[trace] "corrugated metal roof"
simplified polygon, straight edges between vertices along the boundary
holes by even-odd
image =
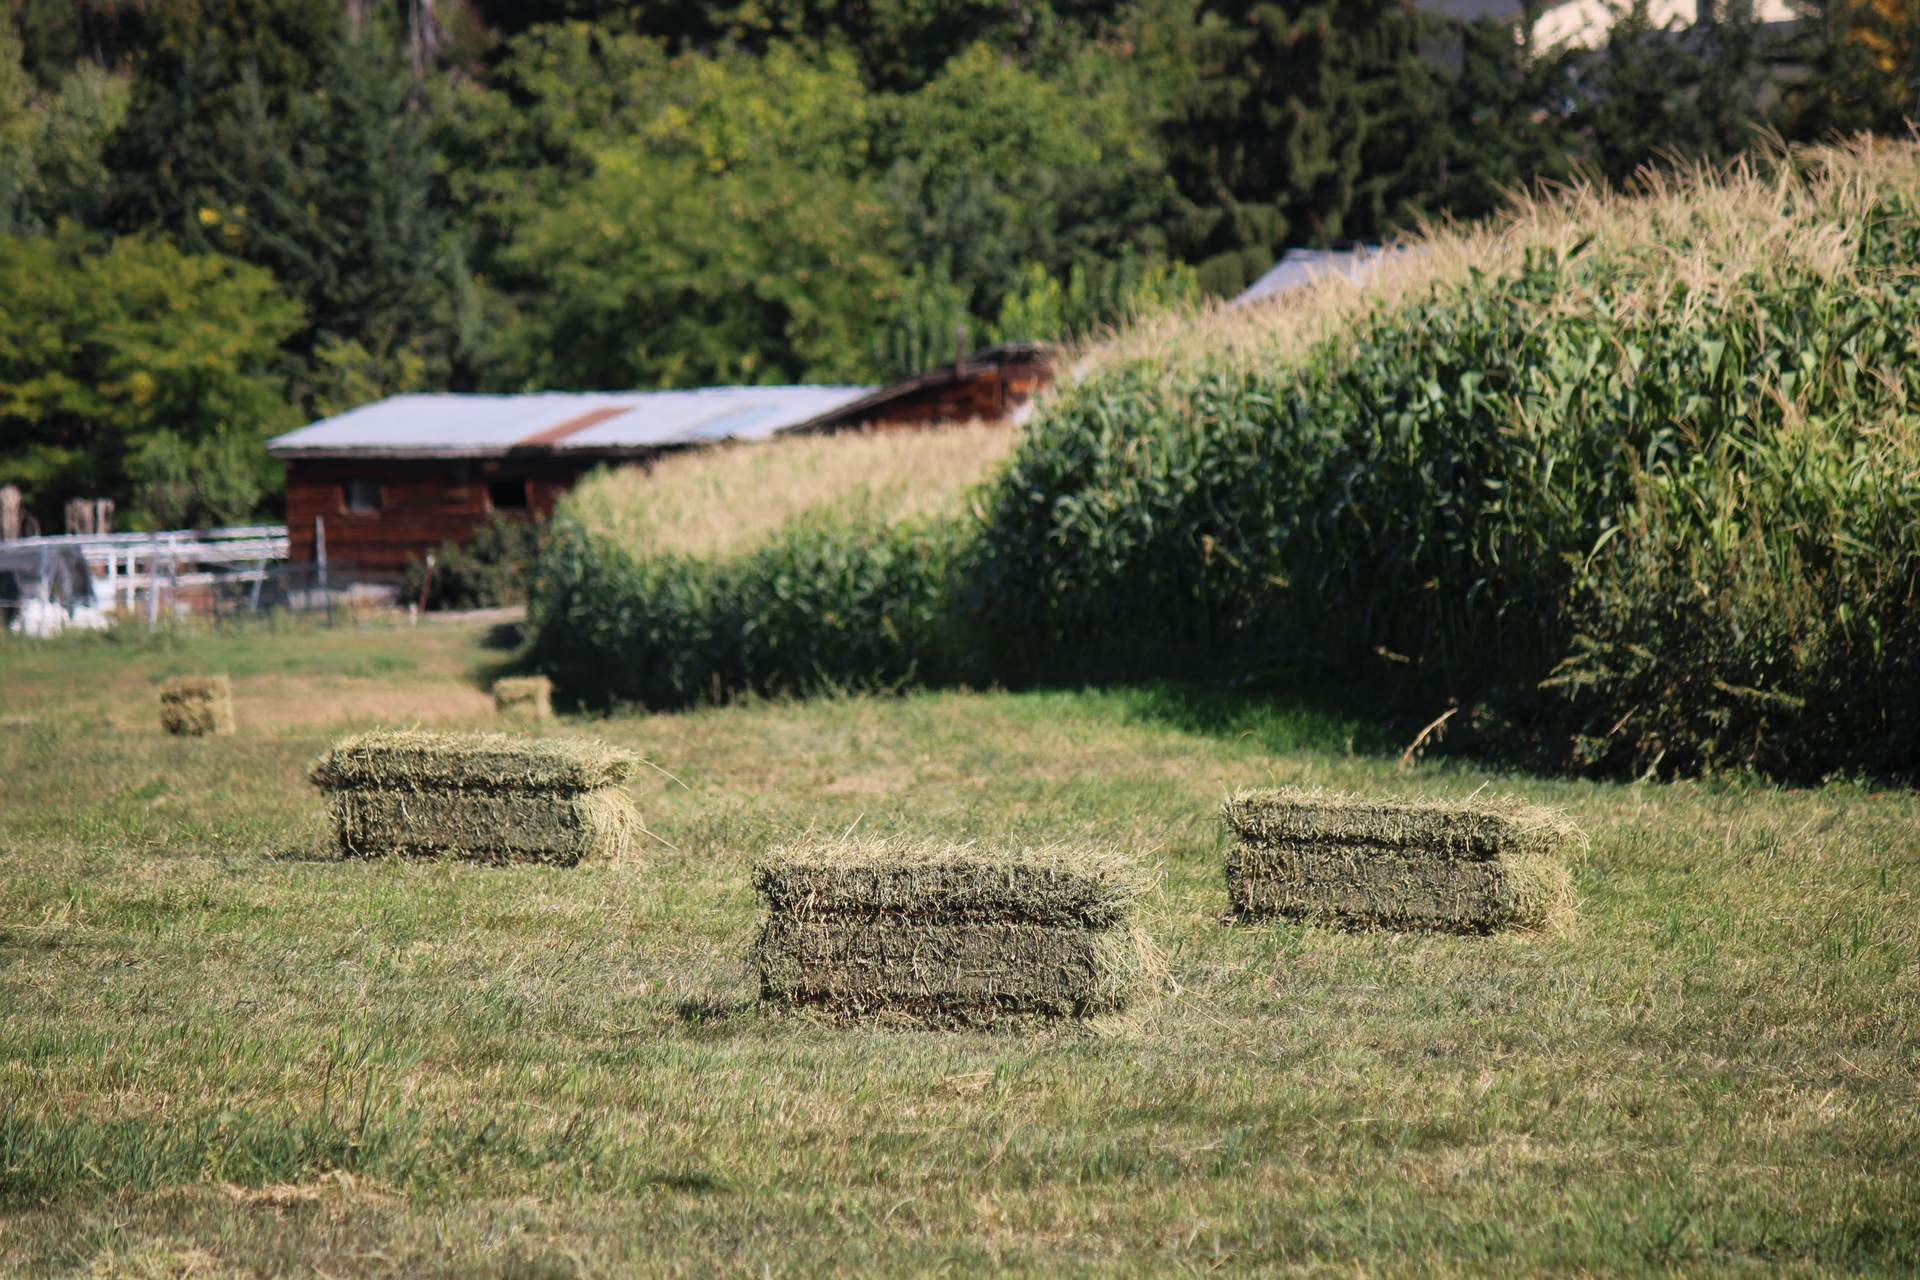
[[[268,441],[268,451],[283,457],[368,456],[476,457],[503,454],[518,448],[615,453],[729,438],[762,439],[785,426],[808,421],[869,395],[871,387],[782,386],[778,387],[725,387],[683,391],[501,395],[425,394],[395,396],[312,424]]]

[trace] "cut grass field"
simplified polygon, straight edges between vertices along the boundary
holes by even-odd
[[[1542,782],[1426,764],[1400,774],[1392,746],[1322,705],[1183,688],[854,698],[551,724],[646,752],[655,765],[633,789],[654,838],[636,860],[574,869],[330,860],[305,768],[337,733],[382,722],[492,728],[478,624],[0,645],[0,1272],[99,1276],[845,1274],[1640,1273],[1675,1268],[1832,1274],[1920,1267],[1920,807],[1911,796]],[[1113,844],[1155,869],[1148,926],[1169,957],[1173,986],[1135,1031],[1119,1036],[845,1029],[757,1010],[744,956],[756,922],[749,866],[775,841],[846,831]],[[1400,936],[1228,922],[1217,806],[1231,789],[1280,783],[1459,797],[1485,786],[1565,808],[1589,834],[1577,928],[1560,936]],[[166,675],[225,670],[233,676],[238,734],[197,740],[162,735],[155,690]]]

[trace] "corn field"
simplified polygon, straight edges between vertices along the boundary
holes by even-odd
[[[1090,654],[1195,655],[1238,668],[1299,661],[1403,681],[1462,706],[1466,743],[1554,766],[1602,772],[1909,773],[1920,759],[1904,722],[1916,696],[1916,405],[1920,327],[1920,154],[1883,146],[1778,157],[1768,168],[1689,176],[1628,197],[1576,192],[1520,207],[1502,227],[1434,234],[1370,294],[1337,281],[1253,315],[1214,315],[1129,336],[1040,414],[1001,482],[970,570],[973,612],[1020,662],[1053,664]]]
[[[1320,669],[1458,710],[1451,743],[1540,767],[1615,775],[1911,776],[1920,748],[1905,725],[1920,693],[1920,619],[1913,600],[1920,523],[1920,149],[1882,144],[1783,154],[1727,172],[1652,178],[1630,195],[1576,189],[1518,204],[1499,224],[1433,230],[1360,286],[1336,279],[1259,306],[1150,317],[1091,353],[1050,395],[1006,463],[971,501],[905,521],[806,515],[731,557],[631,556],[584,529],[559,538],[543,563],[542,660],[611,696],[668,706],[738,692],[939,679],[1006,680],[1125,664],[1140,670]]]

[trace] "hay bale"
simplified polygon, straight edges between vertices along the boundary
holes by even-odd
[[[1152,988],[1162,966],[1158,951],[1133,916],[1146,882],[1134,864],[1118,855],[1080,850],[1011,851],[893,840],[807,843],[774,851],[754,869],[754,884],[770,910],[751,953],[765,1001],[852,1017],[897,1016],[928,1024],[974,1024],[1021,1018],[1103,1017],[1124,1012]]]
[[[1246,917],[1280,916],[1352,928],[1380,928],[1484,933],[1506,928],[1559,929],[1572,919],[1573,897],[1569,855],[1585,841],[1580,832],[1558,812],[1509,798],[1456,802],[1381,799],[1327,791],[1284,788],[1242,792],[1228,799],[1222,814],[1239,841],[1225,856],[1229,896],[1235,911]]]
[[[622,784],[640,761],[632,753],[593,742],[565,739],[525,739],[496,734],[458,734],[376,730],[343,740],[310,771],[313,782],[328,794],[339,847],[346,856],[448,856],[495,863],[534,862],[570,866],[589,858],[621,859],[634,850],[642,819]]]
[[[505,718],[528,721],[542,721],[551,719],[553,715],[551,700],[552,684],[547,676],[505,678],[494,682],[493,691],[496,713]]]
[[[202,736],[210,734],[232,734],[235,730],[230,679],[225,673],[211,676],[188,676],[172,678],[162,684],[159,691],[161,725],[169,733],[182,736]]]

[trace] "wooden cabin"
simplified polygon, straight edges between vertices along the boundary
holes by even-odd
[[[906,428],[1005,417],[1047,382],[1047,349],[1036,344],[1005,344],[969,354],[964,360],[887,388],[820,386],[732,387],[660,392],[499,395],[426,394],[398,396],[311,424],[267,443],[287,467],[286,499],[290,558],[296,562],[350,563],[363,581],[393,580],[406,566],[449,541],[462,544],[493,517],[546,519],[564,493],[594,467],[646,461],[665,452],[728,439],[766,439],[777,433]]]
[[[632,393],[547,393],[513,396],[435,394],[398,396],[318,422],[270,441],[267,449],[286,463],[289,554],[295,562],[351,563],[361,580],[392,580],[409,564],[448,541],[462,543],[491,518],[545,518],[568,489],[593,467],[648,460],[666,451],[718,440],[766,438],[782,427],[808,421],[871,393],[866,387],[766,387]]]

